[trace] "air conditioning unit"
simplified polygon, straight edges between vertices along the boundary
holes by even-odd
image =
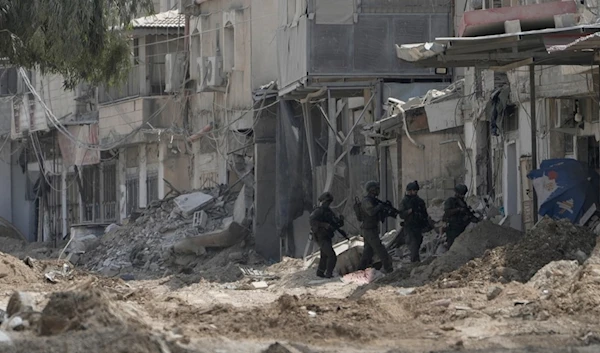
[[[222,64],[222,57],[218,56],[212,57],[203,57],[197,58],[197,63],[198,67],[197,72],[198,72],[197,85],[197,92],[202,92],[214,90],[214,89],[223,85]]]
[[[184,53],[171,53],[165,55],[165,92],[173,93],[181,90],[183,84],[184,76],[185,58]]]

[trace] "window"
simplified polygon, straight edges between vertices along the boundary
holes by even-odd
[[[139,176],[136,174],[128,174],[126,180],[126,214],[129,216],[131,213],[139,208]]]
[[[504,131],[506,132],[517,131],[519,127],[518,121],[517,106],[512,104],[507,106],[505,111],[505,115],[503,123]]]
[[[574,136],[570,134],[564,134],[564,150],[565,154],[570,154],[574,153]]]
[[[139,57],[139,39],[137,38],[136,37],[133,41],[133,53],[134,65],[139,65],[140,62]]]
[[[146,182],[147,190],[147,198],[148,204],[149,204],[154,201],[158,201],[159,200],[158,193],[158,171],[156,170],[149,170],[147,173],[147,178]]]

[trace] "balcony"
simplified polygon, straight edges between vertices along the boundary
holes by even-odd
[[[128,98],[140,96],[140,66],[135,66],[131,68],[126,81],[122,84],[117,86],[100,86],[98,89],[98,100],[99,104],[103,104]]]
[[[120,141],[127,135],[133,135],[124,143],[131,144],[144,141],[143,133],[131,134],[136,130],[157,128],[158,129],[171,127],[174,120],[181,119],[181,107],[180,103],[167,96],[154,96],[150,97],[139,97],[131,99],[123,100],[110,104],[101,105],[99,111],[99,139],[101,144],[108,144]],[[146,122],[150,122],[146,126],[142,127]]]
[[[424,42],[436,37],[448,37],[451,32],[451,8],[448,1],[438,0],[427,1],[413,0],[398,2],[392,2],[385,0],[365,0],[361,2],[316,0],[308,1],[305,9],[298,9],[291,0],[280,0],[279,4],[282,8],[280,22],[287,24],[278,28],[277,37],[280,89],[285,93],[301,86],[310,86],[314,83],[327,81],[332,82],[342,82],[360,79],[393,78],[425,79],[439,78],[432,69],[420,68],[397,59],[395,55],[395,44]]]

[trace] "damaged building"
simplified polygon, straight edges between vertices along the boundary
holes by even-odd
[[[546,160],[564,158],[575,159],[597,171],[599,150],[598,141],[598,76],[594,54],[597,50],[595,39],[600,28],[594,21],[595,5],[574,1],[516,1],[507,2],[467,1],[464,14],[457,5],[455,37],[430,37],[426,43],[398,44],[397,55],[400,60],[426,67],[455,68],[455,74],[465,78],[465,98],[460,107],[465,118],[464,136],[468,146],[465,164],[467,171],[467,185],[472,184],[474,192],[481,196],[487,196],[499,206],[505,217],[504,223],[518,229],[529,229],[536,223],[539,206],[528,174]]]

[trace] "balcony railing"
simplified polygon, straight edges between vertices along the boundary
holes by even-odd
[[[128,75],[127,81],[118,86],[100,86],[98,90],[98,100],[100,104],[107,103],[118,100],[131,97],[140,96],[140,66],[133,66]]]

